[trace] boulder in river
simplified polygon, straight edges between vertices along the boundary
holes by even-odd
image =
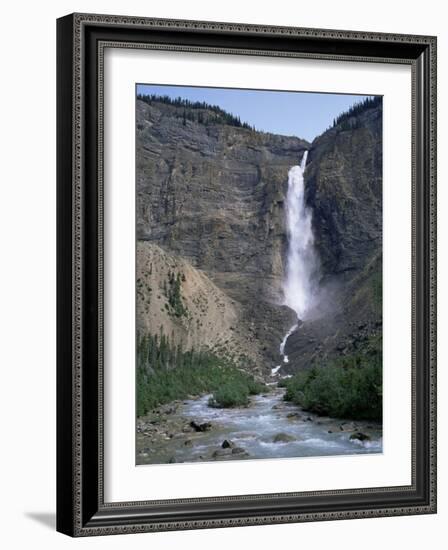
[[[235,445],[231,440],[225,439],[227,440],[224,440],[221,446],[224,449],[230,448],[234,448],[235,446]]]
[[[192,421],[191,420],[190,425],[196,432],[203,432],[207,431],[211,429],[212,425],[210,422],[198,423],[194,421]]]
[[[228,448],[223,449],[223,448],[215,450],[212,454],[212,458],[220,458],[228,456],[232,454],[232,449]]]
[[[280,432],[274,436],[273,441],[275,443],[285,443],[293,441],[297,440],[296,439],[295,437],[291,435],[286,433]]]
[[[350,435],[350,440],[357,440],[362,442],[371,440],[370,436],[364,433],[357,431],[359,432],[355,432]]]
[[[355,423],[351,422],[343,422],[339,427],[340,431],[348,431],[353,432],[357,430],[357,426]]]
[[[249,454],[244,448],[240,447],[234,447],[232,450],[232,455],[240,455],[249,456]]]

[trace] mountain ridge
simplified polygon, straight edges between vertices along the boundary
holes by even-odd
[[[240,332],[231,354],[248,354],[251,369],[261,369],[266,375],[279,360],[279,344],[295,319],[293,312],[281,304],[287,240],[284,219],[284,208],[289,169],[298,163],[305,150],[309,150],[309,159],[305,174],[306,201],[312,210],[316,249],[320,257],[322,296],[321,318],[305,324],[288,339],[286,350],[290,362],[283,367],[286,374],[308,367],[315,362],[347,353],[363,338],[368,338],[380,330],[381,314],[370,289],[381,270],[381,105],[370,106],[344,118],[310,143],[299,138],[260,132],[237,122],[230,124],[207,116],[210,109],[198,107],[189,112],[187,106],[137,99],[136,109],[137,127],[137,239],[141,246],[158,247],[168,257],[179,258],[210,281],[203,288],[217,287],[236,308],[234,321]],[[156,330],[149,318],[159,319],[160,315],[150,309],[139,313],[139,330]],[[180,335],[179,318],[161,322],[165,331]],[[216,331],[223,330],[218,317]],[[204,333],[204,343],[211,339]]]

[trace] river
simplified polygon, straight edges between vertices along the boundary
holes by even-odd
[[[137,464],[176,462],[188,462],[238,459],[304,457],[377,453],[382,452],[382,433],[380,425],[368,422],[357,422],[332,419],[311,414],[283,400],[284,389],[274,388],[267,394],[253,397],[250,406],[245,408],[217,409],[208,406],[208,395],[178,403],[173,409],[163,409],[158,421],[150,420],[146,425],[143,418],[137,437]],[[197,432],[189,426],[192,421],[199,425],[210,422],[211,428],[202,432]],[[360,433],[369,438],[362,441],[349,437]],[[228,449],[223,449],[223,441],[228,441]]]

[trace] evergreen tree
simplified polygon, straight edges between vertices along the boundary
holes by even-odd
[[[192,101],[178,97],[173,99],[166,95],[146,94],[138,94],[136,98],[150,105],[160,103],[170,105],[178,109],[183,108],[182,112],[178,112],[175,116],[182,118],[182,124],[186,126],[186,120],[190,120],[198,123],[207,125],[211,123],[220,124],[226,124],[237,127],[241,127],[252,131],[254,129],[247,122],[242,123],[240,117],[225,111],[217,105],[206,104],[206,102]],[[206,115],[205,110],[212,114]],[[196,115],[193,111],[197,111]]]
[[[382,105],[382,96],[373,96],[355,104],[346,111],[340,114],[333,122],[333,127],[340,125],[342,130],[350,129],[354,127],[352,124],[356,124],[356,122],[351,123],[350,119],[371,108],[377,107]]]

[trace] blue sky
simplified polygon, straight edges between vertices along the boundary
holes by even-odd
[[[194,101],[204,101],[210,104],[217,105],[223,109],[241,118],[241,122],[246,122],[260,130],[285,135],[293,135],[311,141],[332,125],[334,118],[354,104],[372,96],[322,93],[270,91],[260,90],[247,90],[235,89],[168,86],[137,84],[137,93],[167,95],[173,98],[180,97]]]

